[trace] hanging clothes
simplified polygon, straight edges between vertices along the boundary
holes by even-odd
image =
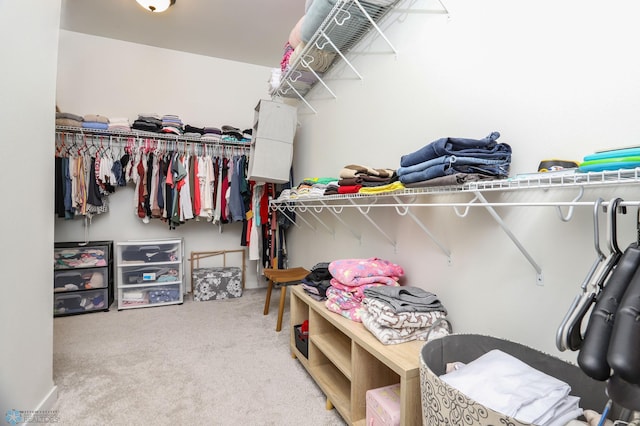
[[[214,205],[214,197],[213,199],[214,189],[213,185],[215,180],[213,162],[211,158],[207,157],[198,157],[198,179],[200,190],[200,209],[199,216],[207,219],[207,221],[211,221],[213,217]]]
[[[194,143],[190,146],[166,141],[164,146],[153,138],[126,138],[126,145],[120,138],[117,145],[111,145],[112,139],[107,142],[103,135],[93,137],[85,134],[67,138],[61,137],[57,140],[55,170],[55,214],[70,220],[78,215],[91,215],[108,212],[108,195],[114,193],[118,187],[133,185],[133,213],[145,223],[149,223],[151,219],[158,219],[168,223],[170,230],[190,220],[202,218],[219,225],[239,221],[243,223],[240,244],[247,247],[251,241],[250,225],[247,216],[252,206],[252,189],[246,177],[247,157],[234,147],[225,147],[220,151],[216,145],[214,152],[207,152],[206,146]]]
[[[249,228],[249,239],[248,243],[249,247],[249,260],[254,260],[259,261],[261,252],[261,229],[262,229],[259,212],[260,210],[260,201],[263,197],[265,185],[263,182],[259,184],[254,184],[253,188],[252,201],[251,214],[249,218],[250,223]]]
[[[243,167],[242,162],[242,158],[239,156],[234,156],[232,162],[233,164],[231,181],[229,187],[229,218],[230,222],[244,221],[245,217],[245,207],[241,192],[242,170]]]
[[[194,218],[193,212],[192,195],[190,182],[191,182],[189,163],[190,164],[189,156],[183,156],[178,160],[185,170],[185,176],[181,179],[179,187],[180,197],[179,196],[180,204],[180,222],[183,223]]]
[[[199,180],[199,157],[193,156],[191,158],[191,174],[190,172],[191,179],[190,184],[190,188],[192,192],[193,202],[193,213],[196,218],[200,215],[201,203],[201,196]]]
[[[213,218],[212,222],[216,224],[220,223],[222,212],[222,164],[223,160],[221,157],[217,157],[214,162],[214,172],[215,176],[214,187],[214,199]]]

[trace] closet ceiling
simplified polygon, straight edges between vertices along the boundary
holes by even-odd
[[[290,31],[304,13],[305,0],[178,0],[167,12],[155,14],[146,11],[134,0],[62,0],[61,29],[152,46],[219,58],[269,67],[279,67]]]

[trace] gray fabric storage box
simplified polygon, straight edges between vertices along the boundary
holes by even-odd
[[[238,267],[208,267],[206,268],[194,268],[192,273],[193,295],[195,301],[203,301],[242,297],[242,270]]]
[[[253,130],[253,139],[251,144],[248,171],[248,179],[258,182],[283,183],[288,182],[290,178],[290,172],[293,156],[293,144],[297,126],[297,107],[280,102],[261,99],[255,108],[255,114]]]
[[[593,380],[581,371],[578,366],[520,344],[494,337],[469,334],[452,334],[426,343],[421,350],[420,365],[421,398],[423,410],[423,425],[435,426],[448,425],[481,426],[496,425],[507,425],[518,426],[527,424],[492,410],[467,397],[456,389],[441,381],[438,377],[446,372],[446,363],[457,361],[467,363],[494,349],[498,349],[517,358],[538,370],[564,381],[571,386],[571,394],[580,397],[580,407],[601,412],[608,400],[605,393],[606,383]]]

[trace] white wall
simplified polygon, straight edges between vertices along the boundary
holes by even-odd
[[[261,98],[268,97],[269,68],[119,41],[62,30],[60,38],[57,91],[57,101],[62,111],[71,112],[79,115],[100,114],[109,117],[127,117],[132,124],[139,113],[178,114],[184,123],[200,127],[230,125],[243,129],[252,128],[255,106]],[[222,232],[211,223],[190,221],[171,231],[166,224],[156,219],[145,225],[136,215],[133,206],[134,187],[128,186],[109,196],[110,210],[107,214],[95,216],[88,230],[88,238],[94,240],[114,240],[170,238],[184,237],[186,258],[191,251],[204,251],[241,248],[240,243],[242,226],[239,222],[223,225]],[[83,241],[85,237],[84,220],[67,221],[57,218],[55,224],[55,241]],[[254,288],[265,283],[256,277],[256,262],[249,262],[247,253],[247,267],[246,288]],[[240,260],[235,257],[228,257],[232,263]]]
[[[0,1],[0,34],[5,41],[0,47],[0,55],[3,63],[0,84],[0,124],[3,129],[0,145],[3,153],[0,157],[0,177],[5,208],[1,209],[0,220],[3,225],[0,255],[3,279],[0,310],[0,415],[4,419],[8,410],[30,411],[50,409],[57,395],[52,376],[53,328],[52,262],[53,236],[53,187],[51,177],[54,170],[52,159],[54,153],[51,137],[54,131],[56,59],[60,10],[60,0],[24,0],[20,1]]]
[[[300,106],[301,123],[294,160],[296,180],[309,176],[336,176],[345,164],[359,164],[396,169],[401,157],[443,136],[481,138],[496,130],[502,134],[499,140],[513,147],[512,174],[536,171],[539,161],[550,157],[579,160],[598,149],[637,144],[640,127],[640,60],[633,53],[640,31],[635,21],[640,11],[638,2],[620,1],[605,4],[593,1],[535,2],[445,0],[450,16],[419,12],[441,8],[435,0],[404,1],[381,27],[398,51],[397,59],[377,36],[365,41],[370,53],[356,52],[349,56],[364,78],[360,81],[342,64],[327,76],[327,81],[338,97],[334,99],[318,84],[308,98],[318,114]],[[457,217],[452,208],[413,209],[438,239],[452,251],[452,263],[409,218],[396,215],[395,210],[373,210],[371,215],[397,243],[397,250],[355,210],[342,214],[356,234],[362,234],[362,242],[326,212],[320,217],[337,232],[333,237],[318,222],[315,233],[302,223],[288,235],[290,264],[311,267],[316,263],[340,258],[376,256],[394,261],[405,268],[404,284],[422,287],[438,294],[449,311],[455,331],[490,334],[521,342],[571,360],[575,353],[557,351],[554,342],[556,330],[594,259],[591,208],[578,208],[571,222],[562,222],[552,207],[498,208],[513,233],[543,270],[544,286],[537,286],[535,270],[483,208],[473,208],[465,219]],[[560,200],[571,201],[578,193],[577,189],[488,195],[489,200],[516,202]],[[626,188],[617,190],[587,189],[583,200],[621,196],[638,201],[639,190]],[[635,211],[621,219],[620,244],[624,249],[634,238]],[[468,195],[431,197],[427,201],[466,201],[472,198]]]

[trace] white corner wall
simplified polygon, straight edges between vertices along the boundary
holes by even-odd
[[[5,42],[0,47],[2,62],[2,78],[0,82],[0,124],[3,129],[0,145],[3,153],[0,157],[0,179],[3,183],[2,191],[5,208],[1,209],[0,220],[3,225],[0,255],[3,274],[2,285],[3,296],[0,302],[0,412],[3,423],[8,410],[29,411],[51,409],[57,395],[52,373],[53,334],[52,255],[54,234],[52,210],[54,189],[52,182],[54,148],[50,138],[54,131],[55,111],[55,84],[58,34],[61,0],[22,0],[18,1],[0,1],[0,34]]]
[[[61,110],[79,115],[98,114],[110,117],[127,117],[132,124],[140,113],[177,114],[185,123],[199,127],[231,125],[243,129],[252,128],[255,106],[261,98],[268,98],[269,68],[153,47],[61,30],[60,39],[57,90],[57,101]],[[117,190],[109,197],[110,213],[95,216],[86,230],[82,219],[67,221],[57,217],[55,221],[55,241],[109,240],[120,241],[134,239],[185,238],[185,258],[192,251],[232,250],[240,249],[242,224],[238,222],[219,227],[210,223],[191,220],[171,231],[168,225],[158,219],[144,225],[133,208],[134,189],[131,185]],[[249,262],[247,253],[246,288],[253,288],[266,284],[256,276],[256,261]]]
[[[512,174],[536,171],[540,160],[554,158],[579,160],[596,150],[638,144],[640,129],[640,59],[633,53],[640,29],[635,22],[640,10],[638,2],[622,1],[609,4],[573,0],[562,2],[515,2],[507,0],[444,0],[450,15],[421,13],[442,8],[436,0],[403,1],[381,27],[398,52],[396,57],[379,37],[370,37],[349,56],[364,78],[360,80],[341,63],[325,79],[338,96],[335,100],[318,84],[308,98],[318,114],[300,106],[301,128],[296,139],[294,164],[296,181],[305,177],[336,176],[346,164],[361,164],[379,168],[399,168],[400,157],[444,136],[481,138],[496,130],[513,149]],[[465,219],[457,216],[451,207],[411,209],[452,253],[452,263],[410,218],[400,216],[392,209],[373,209],[371,216],[398,245],[394,246],[356,211],[346,211],[340,216],[351,226],[347,228],[325,212],[321,217],[335,232],[334,236],[307,214],[318,230],[312,231],[302,222],[288,234],[290,265],[312,267],[315,263],[350,257],[380,257],[396,262],[405,269],[404,284],[422,287],[439,295],[446,307],[456,332],[489,334],[517,341],[572,361],[576,354],[555,349],[555,332],[594,259],[591,208],[578,208],[570,222],[562,222],[553,208],[525,207],[497,209],[510,229],[543,270],[544,285],[537,285],[534,268],[484,209],[473,207]],[[578,189],[488,195],[489,200],[512,202],[571,200],[578,194]],[[583,201],[620,196],[629,200],[639,200],[638,188],[587,189]],[[619,245],[624,249],[635,237],[635,211],[620,219]],[[430,197],[428,201],[463,202],[472,199],[471,195]]]

